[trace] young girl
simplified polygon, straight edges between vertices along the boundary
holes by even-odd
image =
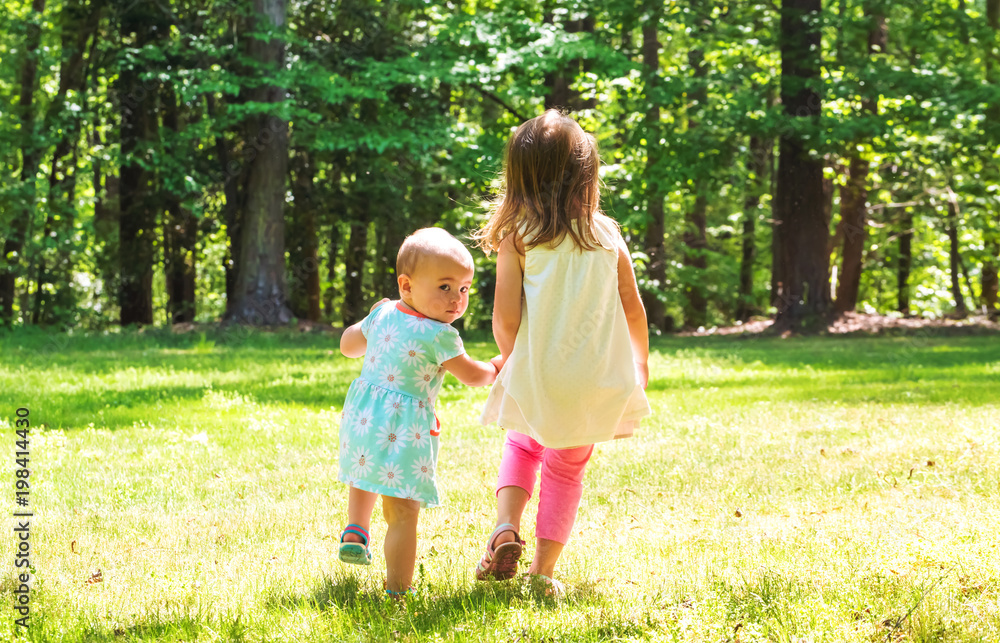
[[[572,530],[581,497],[584,471],[596,443],[630,435],[650,410],[644,391],[648,378],[648,329],[628,250],[616,223],[599,210],[599,160],[595,140],[571,118],[552,109],[520,126],[507,144],[504,193],[477,239],[486,252],[498,251],[493,329],[503,365],[485,404],[482,423],[498,422],[507,432],[497,481],[497,521],[475,574],[478,580],[513,578],[525,542],[519,537],[521,517],[533,491],[536,473],[541,468],[535,554],[528,572],[549,594],[560,594],[562,585],[552,579],[555,566]]]
[[[433,409],[446,370],[467,386],[486,386],[495,380],[497,369],[493,364],[473,360],[466,354],[458,332],[449,324],[465,314],[473,272],[473,257],[460,242],[441,228],[423,228],[405,239],[396,258],[400,301],[380,301],[364,320],[345,329],[339,347],[346,357],[366,357],[360,377],[353,381],[346,397],[340,428],[339,479],[349,485],[348,524],[341,537],[339,559],[347,563],[371,565],[369,526],[375,501],[380,495],[387,527],[384,546],[387,571],[386,592],[397,597],[409,589],[415,569],[418,508],[440,505],[435,473],[437,463],[440,426]]]

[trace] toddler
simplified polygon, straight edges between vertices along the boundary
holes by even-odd
[[[441,228],[424,228],[407,237],[399,250],[396,269],[400,301],[380,301],[364,320],[345,329],[339,347],[346,357],[366,357],[360,377],[353,381],[347,394],[340,426],[339,479],[349,485],[348,524],[342,533],[338,556],[343,562],[366,565],[371,563],[369,524],[376,499],[380,496],[387,527],[384,546],[387,572],[386,592],[397,597],[410,589],[416,558],[417,521],[420,508],[440,505],[436,479],[440,426],[433,407],[446,370],[467,386],[486,386],[495,380],[497,369],[493,364],[474,360],[466,354],[458,331],[450,325],[465,313],[474,270],[472,256],[462,243]]]

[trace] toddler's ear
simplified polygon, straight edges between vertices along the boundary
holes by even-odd
[[[399,287],[399,291],[401,296],[406,295],[410,295],[412,291],[412,282],[408,274],[400,274],[397,278],[397,282]]]

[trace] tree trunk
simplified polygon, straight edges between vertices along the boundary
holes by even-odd
[[[707,201],[705,197],[699,194],[695,198],[693,206],[686,214],[686,228],[683,234],[683,241],[685,248],[683,263],[688,270],[688,281],[685,285],[685,306],[684,310],[685,320],[684,324],[687,328],[696,329],[705,325],[707,320],[707,301],[705,284],[707,263],[706,253],[707,249],[706,215]]]
[[[215,145],[217,165],[223,169],[217,173],[217,180],[222,184],[224,192],[223,219],[226,227],[227,239],[227,256],[224,263],[226,302],[226,314],[228,315],[235,298],[236,263],[240,253],[240,242],[242,234],[242,206],[240,200],[240,188],[245,182],[243,175],[245,168],[237,162],[231,159],[231,153],[224,133],[220,132],[215,138]],[[213,120],[217,119],[217,109],[214,96],[210,93],[206,95],[206,108],[209,118]]]
[[[983,263],[981,280],[982,298],[988,314],[995,316],[999,314],[998,299],[1000,292],[1000,277],[997,272],[1000,265],[1000,216],[996,216],[992,224],[987,224],[984,231],[984,242],[987,258]],[[1000,47],[996,45],[997,39],[995,36],[986,53],[986,77],[988,82],[996,87],[1000,87]],[[986,16],[988,24],[996,37],[1000,30],[1000,0],[986,0]],[[1000,122],[1000,101],[993,101],[987,109],[986,122],[991,123],[996,127]],[[994,213],[1000,214],[994,204]]]
[[[331,202],[330,207],[332,223],[327,248],[327,280],[329,285],[323,293],[323,303],[325,319],[332,321],[336,317],[335,313],[334,302],[336,294],[335,280],[341,245],[343,238],[340,222],[347,219],[345,195],[341,185],[344,163],[343,157],[338,156],[333,162],[328,175],[331,188]]]
[[[761,197],[767,188],[773,145],[771,140],[755,136],[750,138],[747,167],[750,178],[748,184],[749,188],[745,196],[741,240],[742,247],[740,268],[739,299],[736,312],[736,319],[744,322],[757,313],[753,293],[753,275],[756,256],[756,220]]]
[[[294,177],[292,187],[294,203],[288,222],[288,260],[290,304],[296,317],[315,322],[320,320],[320,288],[316,205],[314,195],[315,164],[306,150],[298,150],[293,156]]]
[[[659,297],[666,286],[666,276],[664,208],[665,190],[659,165],[662,154],[660,143],[660,105],[652,100],[645,115],[644,127],[647,144],[647,162],[645,170],[645,177],[647,188],[647,209],[649,217],[645,239],[645,252],[648,257],[647,278],[648,287],[641,292],[649,325],[662,331],[668,331],[664,304]],[[659,85],[659,55],[660,45],[657,31],[660,13],[654,12],[651,23],[643,26],[643,63],[646,68],[648,87],[653,88]],[[647,90],[647,95],[654,93]]]
[[[196,310],[196,257],[197,221],[190,211],[182,205],[182,195],[175,189],[164,191],[163,200],[166,205],[166,219],[163,227],[164,249],[165,285],[168,302],[168,316],[171,323],[194,322]],[[171,86],[165,86],[160,94],[163,105],[163,126],[174,133],[174,141],[181,130],[177,98]],[[171,149],[170,153],[176,158],[183,157],[183,150]]]
[[[368,221],[367,202],[362,202],[360,206],[359,219],[350,223],[350,235],[344,260],[345,270],[345,276],[344,299],[341,310],[342,321],[345,327],[355,323],[363,318],[364,291],[363,286],[367,251],[369,226]]]
[[[852,142],[848,166],[848,179],[841,200],[841,217],[844,235],[842,253],[842,262],[835,303],[835,308],[839,313],[856,310],[863,267],[863,259],[867,225],[867,209],[869,161],[859,155],[857,142]],[[885,53],[887,46],[887,26],[885,17],[874,12],[871,0],[864,2],[865,15],[871,22],[867,40],[867,53],[870,58]],[[861,110],[864,115],[878,115],[878,93],[862,88]]]
[[[955,313],[960,316],[966,316],[968,312],[960,286],[960,251],[957,226],[959,213],[956,196],[952,193],[948,199],[947,233],[949,241],[949,263],[951,292],[955,305]]]
[[[810,156],[810,150],[795,132],[789,129],[781,133],[775,206],[775,217],[782,227],[780,250],[785,273],[776,322],[777,327],[810,328],[822,323],[830,308],[828,239],[830,225],[823,212],[823,162]],[[781,50],[782,70],[781,91],[785,114],[791,118],[817,120],[821,107],[821,98],[811,87],[820,76],[820,0],[789,0],[781,6]]]
[[[332,226],[327,246],[327,259],[328,263],[327,280],[330,284],[323,293],[323,306],[324,316],[326,320],[330,321],[335,318],[335,312],[334,301],[336,294],[336,290],[334,283],[336,276],[336,268],[339,256],[340,247],[342,240],[342,236],[340,225],[335,221]]]
[[[544,101],[544,109],[562,109],[568,111],[574,111],[582,109],[591,109],[596,106],[596,98],[582,100],[578,91],[573,90],[571,86],[581,69],[581,62],[584,74],[590,70],[590,62],[579,58],[575,58],[567,61],[559,61],[556,69],[545,74],[545,85],[548,89]],[[593,33],[595,26],[595,18],[588,16],[573,20],[562,20],[562,27],[565,33]],[[546,12],[542,20],[548,24],[555,24],[553,12]]]
[[[899,257],[897,271],[897,310],[905,316],[910,316],[909,278],[912,264],[912,255],[911,246],[913,235],[913,228],[914,222],[912,210],[908,207],[904,209],[899,238]]]
[[[685,249],[683,259],[683,263],[686,268],[684,323],[685,327],[695,329],[705,326],[707,319],[706,271],[707,265],[707,227],[706,216],[707,200],[703,194],[702,179],[695,179],[693,189],[695,199],[692,207],[687,212],[685,218],[685,227],[682,237]],[[688,128],[690,132],[697,131],[700,124],[698,118],[701,110],[707,99],[707,92],[702,83],[707,74],[707,69],[704,63],[704,52],[698,47],[693,47],[688,54],[688,64],[692,71],[692,78],[695,85],[689,93],[689,109]],[[704,28],[698,28],[697,33],[701,34]]]
[[[2,259],[4,264],[0,268],[0,326],[13,324],[13,305],[15,297],[15,287],[29,223],[35,215],[35,183],[39,166],[40,148],[34,131],[35,117],[33,98],[37,86],[38,48],[40,44],[42,14],[45,7],[45,0],[33,0],[31,13],[28,18],[24,54],[19,75],[20,91],[16,113],[20,122],[22,162],[20,181],[24,187],[25,199],[16,204],[10,231],[4,243]]]
[[[75,294],[71,287],[73,263],[77,149],[81,132],[80,122],[66,104],[71,99],[76,107],[85,102],[88,61],[94,60],[97,42],[97,28],[103,8],[98,2],[87,8],[75,0],[63,6],[60,18],[61,57],[58,90],[45,115],[44,132],[59,133],[50,165],[44,231],[45,244],[39,253],[35,276],[36,284],[32,323],[66,323],[71,320],[76,306]],[[94,36],[89,56],[85,55],[86,43]],[[48,247],[48,240],[54,241],[54,246]]]
[[[859,291],[866,231],[868,161],[855,154],[850,155],[847,182],[841,192],[841,224],[839,228],[843,233],[842,262],[836,289],[835,309],[839,312],[855,311]]]
[[[152,287],[158,201],[153,198],[153,175],[132,158],[144,155],[156,132],[155,87],[144,84],[139,77],[141,70],[127,64],[120,70],[117,95],[124,97],[121,101],[121,145],[119,241],[119,277],[118,296],[121,326],[153,323]],[[153,39],[151,26],[157,23],[146,13],[147,7],[144,3],[132,4],[122,18],[121,33],[125,35],[135,33],[134,47],[141,48]]]
[[[246,122],[247,141],[257,152],[250,155],[247,171],[246,198],[242,214],[242,231],[240,253],[236,268],[235,298],[227,314],[228,321],[258,325],[286,324],[293,317],[288,305],[285,277],[284,208],[288,159],[288,123],[273,114],[248,118]],[[265,41],[250,36],[248,40],[248,56],[264,67],[276,70],[283,66],[285,46],[280,37]],[[283,29],[286,23],[286,0],[253,0],[255,26],[262,29],[272,28]],[[285,99],[285,89],[271,85],[264,85],[249,90],[250,100],[257,103],[277,103]]]

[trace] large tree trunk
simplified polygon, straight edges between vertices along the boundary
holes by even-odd
[[[194,322],[196,310],[196,257],[197,221],[188,208],[183,206],[182,195],[175,188],[164,191],[163,201],[166,205],[166,219],[163,227],[164,249],[165,285],[168,302],[168,315],[171,323]],[[181,130],[177,98],[172,88],[166,85],[161,93],[163,104],[163,125],[174,133],[174,140]],[[173,148],[169,151],[178,158],[183,157],[183,151]]]
[[[757,312],[753,295],[753,274],[756,257],[756,220],[761,197],[765,192],[769,184],[768,180],[773,144],[771,140],[756,136],[750,138],[747,168],[750,175],[747,192],[744,199],[741,246],[740,280],[736,318],[741,321],[746,321]]]
[[[35,117],[33,99],[37,84],[38,52],[41,36],[42,13],[45,7],[45,0],[33,0],[31,13],[28,18],[23,59],[20,70],[20,92],[16,112],[20,123],[22,162],[20,180],[24,187],[25,200],[16,204],[10,230],[4,244],[0,274],[0,324],[12,324],[15,287],[29,222],[35,215],[35,182],[39,166],[40,152],[38,141],[34,131]]]
[[[811,157],[809,149],[798,134],[790,129],[781,134],[774,216],[782,226],[780,250],[785,273],[780,281],[784,284],[776,321],[777,326],[807,328],[821,323],[830,309],[828,239],[830,225],[823,212],[823,162]],[[822,100],[812,87],[819,78],[821,45],[820,30],[821,0],[789,0],[781,6],[781,48],[782,70],[781,91],[785,114],[791,118],[816,120],[820,112]]]
[[[905,316],[910,316],[909,278],[912,265],[912,250],[911,246],[913,235],[913,228],[914,222],[912,209],[904,208],[899,239],[899,257],[897,269],[897,310]]]
[[[121,101],[121,145],[119,241],[119,277],[118,296],[121,326],[153,323],[152,286],[158,201],[153,196],[153,175],[131,157],[143,155],[156,133],[156,114],[155,87],[142,82],[139,77],[141,71],[125,61],[120,72],[117,95],[124,97]],[[153,39],[152,27],[158,22],[147,13],[149,9],[145,3],[131,4],[122,18],[121,31],[123,35],[135,33],[134,47],[141,48]]]
[[[257,153],[251,155],[247,168],[246,198],[242,216],[242,232],[240,253],[236,268],[235,297],[227,314],[227,320],[255,325],[285,324],[293,317],[287,301],[285,277],[284,208],[288,159],[288,123],[273,114],[249,118],[246,123],[247,144],[255,147]],[[250,36],[248,43],[248,56],[264,67],[276,70],[283,66],[285,46],[280,37],[265,41]],[[253,0],[256,29],[283,29],[286,23],[286,0]],[[257,103],[278,103],[285,98],[285,89],[271,85],[265,85],[249,90],[250,100]]]
[[[664,210],[665,189],[661,175],[662,170],[658,166],[662,153],[660,143],[660,105],[652,100],[645,114],[644,128],[647,145],[647,161],[645,170],[648,220],[645,239],[645,252],[648,256],[647,279],[650,286],[642,291],[642,298],[646,311],[649,325],[662,331],[668,331],[664,304],[660,299],[661,291],[666,288],[666,274]],[[657,29],[660,13],[655,11],[649,24],[643,26],[643,63],[646,69],[648,87],[657,87],[659,80],[659,44]]]

